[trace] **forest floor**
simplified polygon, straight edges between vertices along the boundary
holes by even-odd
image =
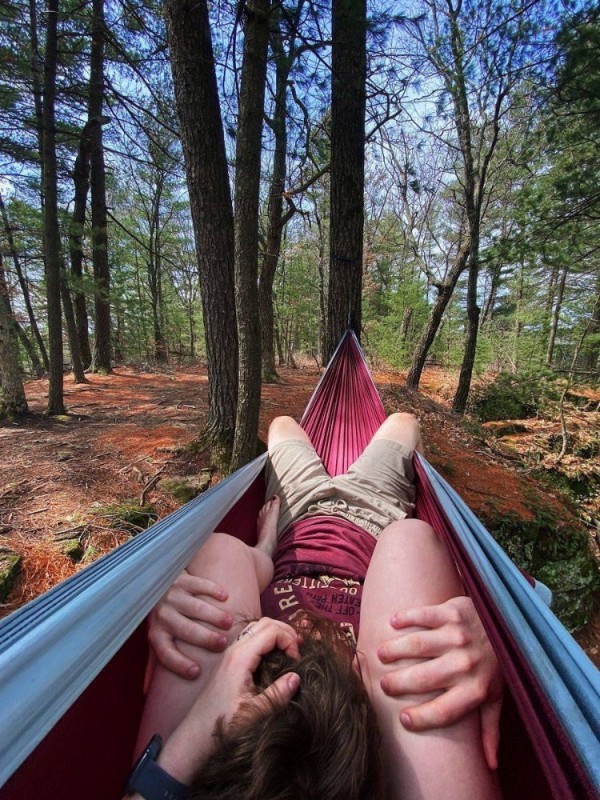
[[[115,506],[129,500],[135,505],[150,503],[161,518],[180,505],[159,483],[164,476],[192,475],[209,467],[206,453],[185,449],[199,433],[206,418],[208,389],[206,370],[200,366],[161,372],[146,372],[119,366],[111,376],[89,375],[87,384],[75,385],[69,376],[64,383],[68,416],[53,419],[43,415],[48,387],[46,379],[27,383],[26,390],[31,413],[21,424],[0,423],[0,548],[8,548],[22,555],[22,567],[10,594],[0,609],[2,617],[130,537],[132,528],[119,524]],[[426,456],[479,515],[514,512],[529,520],[532,495],[553,508],[561,518],[574,521],[574,509],[561,495],[537,482],[524,464],[523,453],[544,447],[538,419],[523,426],[518,435],[499,440],[481,427],[450,412],[450,401],[455,385],[453,376],[437,368],[425,370],[419,394],[406,390],[402,373],[374,370],[374,377],[387,410],[410,410],[417,414],[423,425]],[[319,377],[316,366],[307,364],[297,369],[281,369],[281,383],[263,386],[260,434],[264,440],[270,420],[284,412],[299,419]],[[590,624],[576,637],[600,668],[600,609]],[[79,537],[85,556],[77,563],[62,552],[65,541],[70,541]],[[599,426],[600,413],[587,414],[586,425]],[[597,542],[590,536],[590,545],[599,556]],[[212,482],[221,476],[212,473]]]

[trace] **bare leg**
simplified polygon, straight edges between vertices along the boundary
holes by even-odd
[[[268,445],[269,451],[276,445],[284,441],[291,440],[299,440],[310,444],[310,440],[306,433],[292,417],[286,416],[275,417],[270,426],[268,433]]]
[[[232,642],[247,621],[261,618],[260,594],[272,578],[273,566],[271,558],[264,552],[248,546],[234,537],[221,533],[214,533],[198,551],[186,569],[189,573],[212,580],[227,587],[229,594],[228,601],[219,603],[219,608],[230,612],[234,620],[233,626],[226,634]],[[160,733],[165,739],[183,718],[203,689],[222,657],[222,653],[210,652],[199,647],[179,641],[178,648],[201,666],[201,675],[192,681],[180,677],[158,664],[153,674],[138,735],[137,752],[142,749],[154,733]]]
[[[362,675],[375,706],[382,729],[390,786],[389,798],[408,800],[463,800],[467,798],[491,800],[499,797],[494,777],[486,765],[482,749],[478,713],[474,712],[449,727],[419,733],[407,731],[398,720],[401,710],[433,698],[434,694],[391,698],[380,687],[381,677],[399,665],[382,664],[377,656],[377,648],[383,641],[419,629],[413,628],[397,631],[391,627],[390,620],[395,610],[422,605],[434,605],[463,594],[461,583],[446,548],[430,526],[420,520],[408,519],[390,524],[380,536],[366,577],[361,608],[361,624],[358,647]],[[406,667],[421,661],[406,661]]]
[[[256,550],[261,550],[271,558],[275,550],[277,543],[277,531],[280,509],[280,499],[276,494],[264,504],[258,515],[256,528],[257,530],[257,543],[255,547]]]
[[[378,430],[373,436],[373,440],[380,439],[387,439],[399,442],[404,445],[410,450],[415,450],[422,453],[423,449],[420,426],[418,421],[415,416],[409,413],[398,412],[389,416],[382,424]]]

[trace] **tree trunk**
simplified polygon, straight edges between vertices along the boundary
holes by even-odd
[[[43,152],[44,238],[50,370],[47,414],[65,414],[63,394],[63,358],[60,283],[62,265],[61,243],[58,214],[57,171],[55,113],[56,74],[57,62],[57,30],[58,0],[48,0],[46,17],[47,21],[44,67],[43,118]]]
[[[319,209],[315,209],[315,216],[318,232],[318,259],[317,263],[318,275],[319,301],[319,350],[321,358],[321,363],[325,366],[328,362],[328,354],[326,345],[327,339],[327,299],[326,295],[327,269],[327,256],[326,252],[327,248],[326,236],[318,210]]]
[[[331,192],[330,260],[328,302],[327,361],[332,354],[339,340],[349,325],[360,336],[361,319],[364,206],[365,89],[366,75],[366,0],[333,0],[332,9]]]
[[[28,412],[28,408],[23,383],[22,376],[17,357],[18,347],[15,336],[16,330],[11,312],[10,302],[5,281],[1,279],[0,284],[0,418],[20,416]],[[0,278],[4,277],[0,253]]]
[[[235,276],[236,312],[238,336],[238,403],[231,469],[237,469],[254,458],[257,452],[261,386],[261,347],[258,293],[258,227],[262,129],[268,45],[270,0],[255,0],[246,6],[246,16],[236,151],[235,220]]]
[[[271,38],[276,59],[276,77],[275,108],[271,126],[274,132],[275,148],[269,194],[268,215],[268,225],[259,285],[259,296],[262,354],[262,377],[265,382],[275,382],[278,378],[275,365],[274,344],[273,283],[279,259],[284,222],[282,214],[283,210],[283,193],[285,188],[287,149],[287,87],[290,69],[290,59],[286,56],[281,38],[280,21],[278,16],[274,23]]]
[[[36,364],[41,369],[41,365],[34,347],[27,335],[17,320],[13,312],[10,296],[8,283],[4,268],[2,252],[0,250],[0,302],[4,302],[7,315],[13,330],[13,339],[18,339],[26,352],[34,370]],[[18,348],[15,346],[15,356],[19,364],[18,353]]]
[[[408,334],[413,315],[413,309],[411,306],[407,306],[404,308],[403,315],[401,324],[400,337],[402,342],[405,343],[407,342]]]
[[[444,283],[438,286],[438,296],[435,303],[424,331],[416,348],[406,381],[407,387],[414,390],[418,388],[420,380],[427,356],[442,321],[445,310],[451,298],[460,275],[466,268],[469,255],[469,246],[466,242],[460,248],[455,261]]]
[[[454,77],[452,95],[454,111],[454,122],[458,136],[463,164],[462,193],[468,228],[468,242],[469,246],[468,263],[467,316],[468,316],[465,349],[457,388],[453,402],[453,411],[464,414],[469,392],[476,351],[480,312],[477,302],[477,289],[479,270],[479,237],[484,176],[479,176],[474,157],[471,122],[464,62],[464,44],[462,34],[458,20],[459,6],[449,12],[450,28],[450,39]]]
[[[27,336],[19,325],[19,337],[26,349],[36,377],[42,377],[49,368],[47,352],[36,321],[31,302],[28,286],[21,268],[19,256],[16,249],[8,215],[0,192],[0,210],[9,248],[22,292],[33,335],[38,345],[43,362],[42,364],[35,349]]]
[[[106,183],[102,126],[103,121],[105,28],[104,19],[104,0],[92,0],[92,42],[91,47],[88,116],[89,121],[98,123],[90,128],[91,149],[90,156],[91,210],[92,234],[92,257],[95,286],[95,315],[94,370],[106,373],[111,373],[110,273],[109,269],[106,201]]]
[[[521,259],[519,271],[519,281],[515,314],[515,326],[512,374],[518,374],[519,364],[519,346],[522,329],[522,320],[521,315],[524,290],[524,260]]]
[[[547,350],[546,361],[547,366],[551,367],[553,360],[555,343],[558,326],[566,282],[568,268],[565,266],[561,274],[556,293],[556,298],[553,312]]]
[[[118,364],[123,362],[124,358],[122,350],[123,311],[118,301],[116,301],[114,310],[115,310],[116,325],[114,335],[114,342],[113,355],[114,363]]]
[[[480,331],[487,323],[492,321],[497,294],[501,278],[502,264],[498,262],[493,267],[491,271],[491,277],[490,288],[480,319]]]
[[[66,273],[62,269],[61,274],[60,284],[63,312],[66,324],[72,363],[74,382],[78,384],[88,382],[85,377],[83,365],[81,357],[75,317],[70,293],[66,278]]]
[[[74,280],[73,295],[73,303],[75,315],[77,335],[81,357],[84,369],[90,369],[92,358],[89,337],[88,317],[86,300],[82,285],[83,273],[83,250],[82,243],[85,221],[90,172],[90,150],[91,146],[90,129],[100,122],[88,120],[81,133],[79,151],[74,165],[73,176],[75,194],[73,211],[69,231],[69,242],[71,274]]]
[[[171,62],[194,229],[200,279],[209,381],[209,412],[206,434],[216,456],[223,455],[221,448],[231,448],[235,426],[237,398],[237,337],[234,294],[234,245],[233,218],[223,131],[206,0],[164,0],[168,30]]]
[[[40,204],[43,214],[44,204],[44,112],[43,101],[44,63],[39,50],[37,13],[36,0],[29,0],[30,39],[31,47],[30,60],[32,79],[32,89],[40,163]],[[19,266],[15,264],[28,310],[31,326],[39,348],[46,372],[50,372],[50,363],[45,344],[39,331],[30,300],[28,285],[22,274]]]
[[[467,334],[463,359],[457,387],[453,402],[452,410],[457,413],[464,414],[469,394],[472,375],[475,360],[480,310],[477,304],[477,289],[479,269],[478,256],[478,230],[473,232],[477,238],[471,240],[471,245],[467,297]]]
[[[154,351],[154,359],[159,363],[165,364],[168,360],[167,351],[163,334],[163,328],[161,316],[162,295],[161,286],[161,250],[160,227],[160,206],[163,184],[163,180],[159,177],[156,182],[156,188],[152,200],[151,209],[148,220],[149,226],[149,255],[147,264],[153,321]]]

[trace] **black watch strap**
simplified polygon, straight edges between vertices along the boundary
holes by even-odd
[[[146,761],[144,767],[136,777],[134,789],[147,800],[184,800],[190,796],[190,788],[177,780],[170,775],[153,761]]]
[[[162,747],[162,740],[157,734],[152,739],[135,766],[128,781],[127,790],[129,794],[137,792],[147,800],[186,800],[190,795],[190,787],[182,783],[170,775],[157,764],[156,760]]]

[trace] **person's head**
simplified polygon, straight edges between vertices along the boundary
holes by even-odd
[[[365,689],[353,666],[353,652],[334,626],[320,620],[311,620],[309,628],[302,624],[299,629],[304,639],[300,661],[294,661],[277,650],[265,657],[255,676],[256,687],[264,689],[283,673],[293,671],[301,675],[300,689],[287,705],[274,704],[263,712],[245,713],[242,707],[226,731],[219,724],[215,732],[216,750],[194,783],[192,797],[201,800],[306,800],[313,797],[322,800],[378,800],[384,797],[381,755],[381,739],[374,711]]]

